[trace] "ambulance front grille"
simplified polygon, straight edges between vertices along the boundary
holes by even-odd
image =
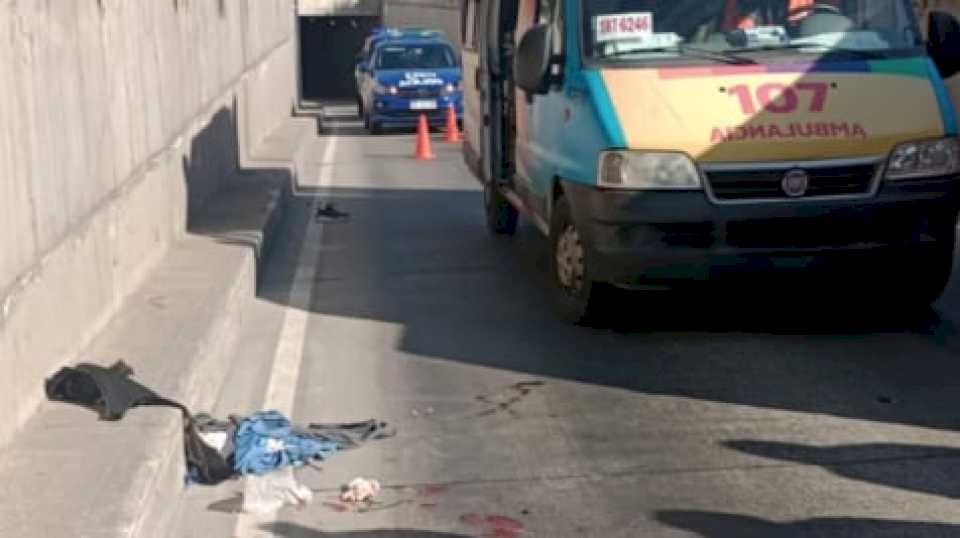
[[[722,201],[775,199],[788,199],[782,187],[783,176],[795,168],[778,169],[738,170],[707,171],[705,174],[714,197]],[[809,186],[803,198],[862,195],[870,192],[877,167],[877,164],[858,164],[854,165],[834,166],[803,169],[809,175]]]

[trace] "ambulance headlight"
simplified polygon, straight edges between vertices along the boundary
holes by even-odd
[[[900,180],[918,178],[943,176],[960,173],[960,141],[955,138],[938,139],[905,143],[896,147],[891,153],[885,172],[885,180]]]
[[[644,190],[698,190],[703,188],[696,165],[685,153],[663,152],[616,151],[601,153],[598,177],[598,186],[608,188]]]

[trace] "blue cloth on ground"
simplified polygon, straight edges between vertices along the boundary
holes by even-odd
[[[235,439],[234,469],[241,474],[251,474],[262,475],[286,466],[300,466],[312,459],[326,459],[338,451],[339,445],[334,442],[322,440],[305,433],[294,431],[289,419],[276,411],[257,412],[241,422],[236,432]]]

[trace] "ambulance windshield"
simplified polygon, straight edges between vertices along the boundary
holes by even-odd
[[[872,59],[920,54],[921,38],[910,2],[904,0],[583,0],[584,50],[586,58],[606,62],[657,61],[671,63],[682,58],[743,63],[764,61],[768,57],[787,55],[822,56],[849,56]]]

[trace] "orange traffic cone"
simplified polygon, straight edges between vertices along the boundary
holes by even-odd
[[[419,120],[417,134],[415,158],[418,160],[431,160],[436,158],[432,151],[430,137],[426,114],[421,114]]]
[[[453,104],[450,104],[447,109],[446,130],[445,142],[452,143],[457,143],[462,141],[462,138],[458,128],[458,123],[455,110]]]

